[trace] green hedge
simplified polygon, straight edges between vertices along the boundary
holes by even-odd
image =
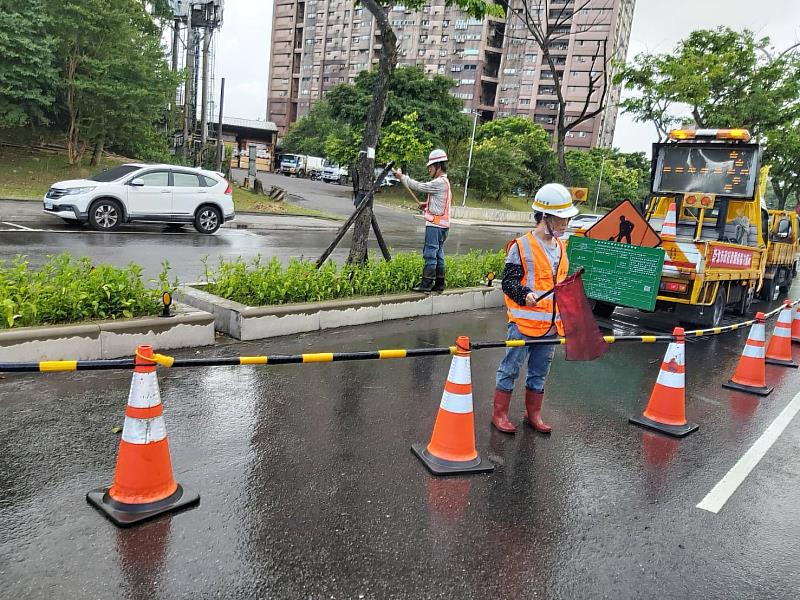
[[[88,257],[75,258],[66,253],[50,258],[39,270],[32,270],[25,259],[19,256],[9,264],[4,261],[0,262],[0,306],[2,310],[0,328],[6,328],[52,324],[71,323],[96,319],[104,320],[159,314],[161,306],[161,291],[147,288],[141,278],[142,268],[133,264],[125,268],[119,268],[108,265],[93,265]],[[165,263],[160,279],[162,286],[167,283],[168,264]],[[162,289],[171,289],[175,282]]]
[[[258,306],[329,300],[343,298],[406,292],[419,282],[423,266],[422,256],[417,253],[398,253],[391,261],[373,260],[362,266],[345,265],[339,266],[330,260],[317,270],[312,261],[293,259],[285,268],[276,257],[264,263],[259,255],[249,263],[240,258],[233,260],[220,259],[218,267],[213,271],[205,261],[205,281],[209,292],[227,299],[251,306]],[[480,285],[486,278],[487,273],[492,272],[500,276],[505,258],[505,252],[487,252],[471,251],[468,255],[446,256],[446,287],[460,288]]]

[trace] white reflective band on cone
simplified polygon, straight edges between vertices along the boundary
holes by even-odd
[[[452,361],[448,377],[448,381],[457,384],[471,384],[470,358],[455,355]]]
[[[685,373],[676,373],[667,371],[662,368],[657,379],[657,384],[667,387],[679,389],[684,388],[685,378]]]
[[[773,331],[773,335],[780,337],[791,337],[791,328],[789,325],[785,325],[780,323],[777,323]]]
[[[765,358],[765,348],[762,346],[752,346],[747,343],[741,356],[759,359]]]
[[[151,419],[138,419],[126,416],[123,429],[122,439],[128,443],[141,445],[160,441],[166,438],[166,430],[163,416],[155,417]]]
[[[161,404],[160,392],[155,372],[147,373],[136,373],[134,372],[128,399],[128,405],[137,408],[150,408]]]
[[[473,412],[473,403],[472,394],[455,394],[445,390],[443,393],[440,407],[448,412],[453,413],[464,414]]]
[[[756,324],[752,326],[748,341],[754,341],[765,342],[765,328],[764,324]]]

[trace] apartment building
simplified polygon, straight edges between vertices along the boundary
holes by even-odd
[[[523,8],[522,0],[509,0],[506,18],[473,19],[458,9],[445,6],[444,0],[432,0],[420,10],[413,11],[397,3],[388,15],[399,42],[398,64],[403,65],[420,64],[428,74],[442,74],[457,81],[452,94],[464,101],[467,110],[480,110],[482,120],[517,114],[528,115],[550,132],[554,131],[557,111],[553,76],[521,19]],[[377,64],[381,44],[377,28],[369,12],[349,0],[275,0],[268,98],[268,119],[276,124],[281,135],[335,84],[352,82],[358,72]],[[568,29],[551,47],[567,101],[567,115],[578,112],[587,93],[588,79],[603,63],[592,59],[605,39],[608,58],[625,59],[636,0],[581,0],[550,0],[544,3],[550,20],[568,12],[575,12]],[[584,148],[610,145],[616,119],[620,87],[611,85],[609,92],[610,107],[603,114],[581,125],[566,139],[569,147]],[[528,0],[529,9],[536,3]]]

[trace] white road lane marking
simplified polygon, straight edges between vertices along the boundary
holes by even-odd
[[[799,392],[751,447],[696,507],[714,513],[718,513],[748,475],[752,471],[800,410],[800,394]]]
[[[30,231],[37,231],[37,230],[17,224],[9,222],[0,222],[1,223],[8,226],[17,228],[21,230]]]

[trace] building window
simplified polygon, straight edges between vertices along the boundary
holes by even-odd
[[[526,98],[522,98],[519,102],[520,105],[529,105],[530,103],[530,99]]]

